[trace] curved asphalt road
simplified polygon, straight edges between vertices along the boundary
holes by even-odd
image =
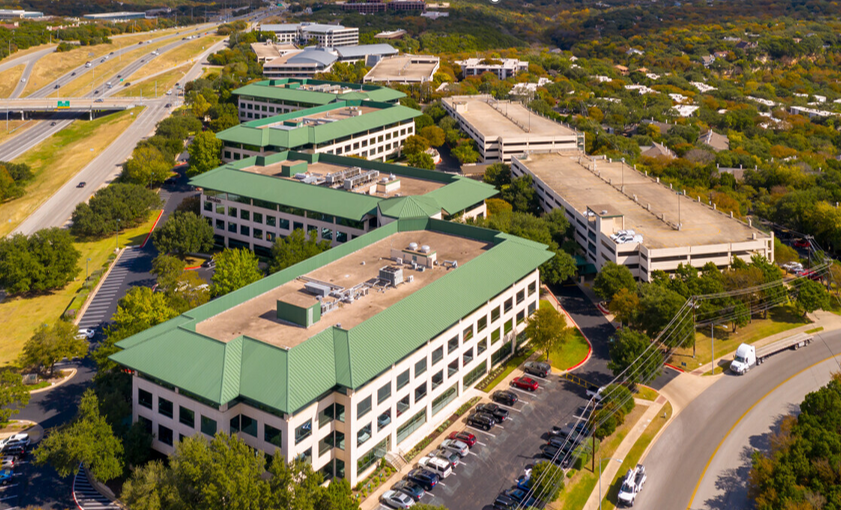
[[[786,351],[774,356],[742,377],[727,373],[686,407],[664,431],[644,460],[649,477],[645,488],[636,499],[642,508],[680,510],[685,509],[731,509],[752,508],[739,500],[739,490],[744,494],[747,472],[742,454],[746,445],[741,439],[758,431],[766,431],[782,412],[791,412],[802,399],[803,392],[814,391],[825,383],[821,374],[833,368],[822,362],[841,352],[841,330],[815,335],[816,339],[810,346],[794,351]],[[761,448],[764,441],[757,436],[750,436],[750,447]],[[694,493],[709,461],[712,469]],[[736,436],[728,437],[729,432],[744,414],[747,418],[735,426]],[[725,445],[718,449],[723,437]],[[810,377],[812,387],[808,389]]]

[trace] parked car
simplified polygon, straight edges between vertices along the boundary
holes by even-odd
[[[30,445],[31,440],[28,433],[19,433],[0,441],[0,447],[6,446],[7,444],[20,443],[24,444],[26,446]]]
[[[551,372],[551,366],[549,363],[532,361],[529,361],[524,364],[524,372],[543,378],[546,378]]]
[[[84,188],[86,186],[86,182],[84,181],[77,183],[77,188]]]
[[[564,448],[568,445],[574,446],[580,442],[580,438],[577,437],[571,438],[568,436],[560,437],[562,436],[550,436],[547,441],[547,445],[560,448]]]
[[[0,460],[0,468],[14,468],[14,466],[16,459],[14,456],[3,456]]]
[[[797,248],[810,248],[811,245],[808,239],[797,239],[793,242],[793,246]]]
[[[541,445],[541,451],[542,455],[556,464],[560,465],[564,468],[568,468],[571,460],[568,454],[570,450],[560,448],[548,445]]]
[[[501,493],[515,500],[519,503],[522,503],[523,508],[536,507],[537,505],[537,501],[534,497],[528,496],[529,491],[516,487],[505,490]]]
[[[495,500],[493,504],[493,508],[500,510],[515,510],[518,506],[518,502],[512,498],[504,494],[500,494]]]
[[[431,491],[436,486],[439,481],[439,476],[435,473],[426,469],[418,468],[409,472],[406,479],[421,486],[427,491]]]
[[[519,397],[515,393],[508,391],[495,391],[492,396],[493,400],[504,405],[512,406],[519,401]]]
[[[27,456],[27,451],[25,445],[20,444],[18,445],[14,445],[8,446],[3,448],[3,455],[13,457],[16,459],[21,459]]]
[[[13,480],[14,472],[10,469],[2,469],[0,472],[0,485],[5,485],[9,483]]]
[[[400,509],[407,509],[414,505],[415,501],[408,495],[402,492],[392,490],[388,490],[380,497],[380,501],[385,505],[391,508]]]
[[[424,489],[418,484],[409,480],[400,480],[391,487],[391,490],[401,492],[410,496],[416,503],[425,493]]]
[[[601,401],[604,397],[603,391],[605,387],[598,387],[593,385],[589,385],[586,390],[586,395],[590,398],[594,398],[597,402]]]
[[[465,431],[453,431],[448,437],[449,439],[454,440],[458,440],[466,444],[472,448],[476,444],[477,440],[476,436],[472,434]]]
[[[581,421],[574,424],[567,424],[562,427],[555,427],[554,425],[550,432],[550,436],[563,437],[561,438],[569,437],[578,438],[578,439],[589,436],[590,432],[585,421]]]
[[[505,421],[509,416],[509,411],[503,408],[496,404],[490,403],[486,404],[480,404],[476,406],[476,411],[478,412],[487,414],[493,417],[496,422],[501,423]]]
[[[521,489],[525,491],[530,491],[530,477],[532,469],[528,467],[524,469],[524,474],[517,478],[516,483],[517,488]]]
[[[539,385],[537,381],[529,377],[522,376],[515,378],[511,381],[511,385],[515,387],[529,391],[535,391],[538,389]]]
[[[483,413],[474,413],[468,417],[467,422],[468,425],[488,431],[496,425],[496,423],[493,418]]]
[[[467,456],[469,452],[469,448],[467,444],[461,441],[456,440],[446,439],[441,443],[440,448],[447,450],[452,451],[456,453],[461,457]]]
[[[428,457],[436,457],[446,461],[450,463],[451,467],[456,468],[460,463],[460,456],[458,453],[451,450],[442,448],[439,448],[429,453]]]

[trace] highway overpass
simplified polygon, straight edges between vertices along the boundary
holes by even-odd
[[[28,98],[0,99],[0,117],[15,117],[19,115],[23,119],[27,113],[51,113],[64,112],[77,114],[82,113],[105,111],[119,111],[154,102],[160,102],[162,99],[135,97],[106,97],[102,98],[86,97],[76,98]]]

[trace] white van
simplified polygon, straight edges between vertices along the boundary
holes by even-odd
[[[419,461],[419,465],[439,475],[440,479],[444,479],[451,475],[453,471],[450,462],[444,459],[437,457],[425,457]]]

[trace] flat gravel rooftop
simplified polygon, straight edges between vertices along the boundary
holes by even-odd
[[[519,138],[529,135],[546,137],[557,136],[575,136],[575,131],[560,124],[536,114],[517,102],[486,100],[489,96],[455,96],[443,99],[450,107],[455,102],[465,102],[467,107],[466,111],[460,112],[461,116],[475,128],[479,130],[485,138],[508,137],[513,136]]]

